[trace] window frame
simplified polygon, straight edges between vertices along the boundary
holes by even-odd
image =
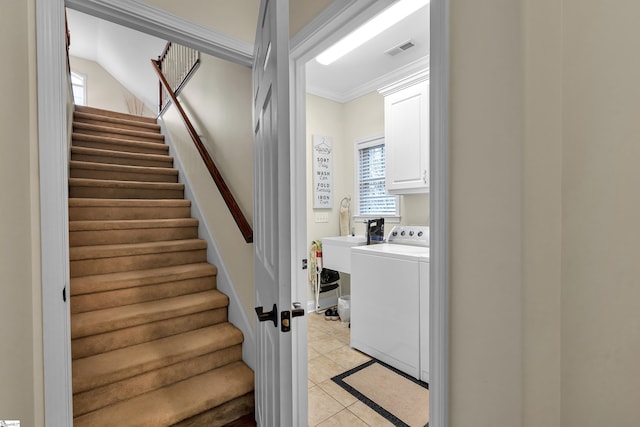
[[[74,104],[84,106],[86,106],[88,98],[87,93],[87,77],[85,74],[75,71],[71,71],[70,75],[70,79],[72,91],[72,95],[74,100]],[[81,104],[76,103],[76,95],[73,89],[77,86],[82,87],[83,91],[83,103]],[[75,77],[81,79],[82,83],[81,85],[74,84],[73,79]]]
[[[359,174],[360,167],[359,160],[360,162],[359,150],[381,145],[386,146],[384,135],[377,135],[377,136],[359,139],[355,140],[354,147],[354,210],[353,221],[364,221],[376,218],[384,218],[386,222],[395,223],[399,223],[401,218],[400,205],[400,199],[398,195],[392,195],[387,193],[387,195],[393,197],[395,201],[395,214],[386,214],[382,213],[374,214],[360,214],[360,172]],[[385,164],[385,190],[386,188],[386,162]]]

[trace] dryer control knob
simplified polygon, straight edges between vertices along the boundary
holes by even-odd
[[[401,232],[401,236],[405,236],[406,232],[404,230]]]
[[[415,235],[414,234],[414,231],[410,231],[409,234],[411,236]]]
[[[418,237],[422,237],[424,233],[421,231],[418,232]]]

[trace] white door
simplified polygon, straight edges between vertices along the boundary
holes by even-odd
[[[256,381],[256,419],[259,426],[293,426],[293,382],[296,377],[292,363],[292,333],[281,331],[282,321],[280,313],[291,310],[291,241],[289,93],[288,0],[262,0],[256,35],[253,72],[254,118],[254,275],[256,313],[263,312],[261,321],[257,322],[257,357],[255,369]],[[269,321],[269,311],[273,315]]]

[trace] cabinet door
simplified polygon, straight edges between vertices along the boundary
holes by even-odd
[[[392,194],[425,193],[429,191],[429,87],[428,82],[422,82],[385,96],[385,128],[386,144],[385,148],[386,164],[386,177],[387,191]]]

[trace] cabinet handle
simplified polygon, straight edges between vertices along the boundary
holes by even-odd
[[[423,173],[423,183],[426,184],[427,182],[427,170],[424,170]]]

